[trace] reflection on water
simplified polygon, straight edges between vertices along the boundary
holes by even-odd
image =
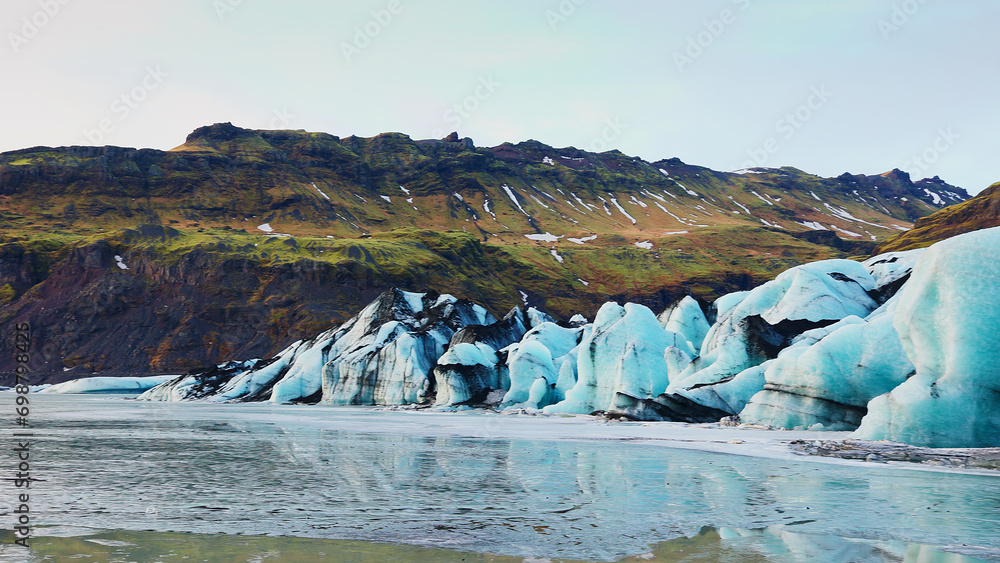
[[[884,547],[895,541],[943,546],[969,554],[1000,555],[1000,481],[997,477],[919,472],[876,466],[869,468],[733,456],[620,442],[475,439],[450,436],[332,430],[320,423],[339,416],[364,419],[373,432],[390,420],[428,420],[412,414],[316,409],[316,421],[293,423],[250,405],[157,405],[55,396],[32,405],[39,439],[31,452],[41,479],[32,490],[32,511],[38,524],[155,532],[296,536],[299,540],[240,539],[247,542],[284,541],[296,547],[307,538],[383,542],[517,556],[611,561],[646,552],[657,542],[685,536],[716,551],[720,561],[750,561],[754,552],[769,560],[787,555],[789,561],[902,561],[907,554]],[[183,536],[237,550],[233,536]],[[849,549],[869,550],[859,559],[822,558]],[[145,548],[151,539],[175,536],[146,534],[134,543]],[[704,525],[716,526],[720,532],[698,534]],[[10,467],[9,451],[0,451],[3,466]],[[361,543],[357,549],[398,549]],[[743,559],[724,559],[731,548]],[[10,505],[4,504],[1,517],[10,518]],[[809,545],[821,551],[806,558]],[[768,532],[731,532],[767,528]]]
[[[0,545],[0,562],[25,561],[33,562],[83,560],[95,563],[109,563],[127,561],[149,562],[171,560],[222,561],[237,563],[381,562],[386,561],[517,563],[543,560],[509,556],[379,543],[287,537],[212,535],[117,531],[68,536],[48,536],[35,539],[29,553],[20,547]],[[617,560],[623,562],[812,563],[854,563],[873,562],[932,563],[983,563],[979,559],[940,551],[921,545],[844,539],[829,535],[801,534],[778,527],[762,530],[702,529],[696,536],[658,543],[651,551]],[[8,531],[1,540],[8,545],[13,536]]]

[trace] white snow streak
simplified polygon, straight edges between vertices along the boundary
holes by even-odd
[[[312,187],[323,196],[323,197],[329,201],[330,197],[321,190],[315,183],[311,183]]]
[[[682,184],[674,180],[675,183],[683,189],[690,195],[694,197],[701,197],[699,194],[689,189]]]
[[[530,215],[525,211],[521,205],[517,200],[515,195],[511,189],[508,185],[504,184],[501,187],[516,206],[523,214],[530,217]]]
[[[843,229],[831,224],[830,227],[834,230],[838,231],[853,237],[862,237],[862,235],[861,234],[850,231]]]
[[[742,209],[743,209],[746,214],[752,216],[752,214],[749,209],[731,196],[728,197],[731,201]]]
[[[637,224],[637,220],[625,211],[625,209],[620,205],[615,197],[610,194],[608,194],[612,204],[624,215],[634,224]]]
[[[755,191],[751,190],[751,193],[759,199],[768,205],[772,206],[775,204],[774,203],[767,199],[766,199],[759,194]]]
[[[795,222],[798,224],[808,228],[812,230],[829,230],[818,222],[803,221],[801,222]]]
[[[856,218],[844,209],[832,206],[828,203],[824,203],[828,210],[838,217],[851,221],[868,225],[880,228],[885,228],[881,225],[869,222]]]

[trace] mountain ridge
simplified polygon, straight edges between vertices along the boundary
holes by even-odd
[[[605,300],[631,300],[659,309],[686,293],[706,301],[729,291],[749,288],[796,264],[827,258],[868,255],[876,243],[910,226],[910,220],[967,197],[964,191],[935,179],[913,182],[904,172],[822,178],[791,168],[719,172],[671,158],[650,162],[615,151],[597,154],[569,147],[560,150],[534,140],[483,149],[455,134],[444,140],[415,140],[396,132],[365,138],[296,131],[264,131],[219,124],[198,128],[172,151],[115,147],[37,147],[0,154],[0,284],[0,325],[26,319],[38,327],[40,350],[37,371],[59,380],[91,373],[167,373],[190,369],[232,357],[261,357],[348,318],[389,287],[446,293],[474,300],[500,316],[515,305],[536,305],[559,317],[593,313]]]

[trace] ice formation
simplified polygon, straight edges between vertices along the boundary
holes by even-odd
[[[445,408],[487,406],[503,409],[541,409],[544,413],[605,413],[640,420],[714,421],[738,413],[740,422],[796,429],[856,430],[858,438],[898,440],[925,446],[1000,446],[1000,349],[991,343],[1000,318],[995,296],[1000,292],[1000,236],[999,228],[962,235],[922,250],[883,254],[863,262],[828,260],[795,267],[755,289],[721,296],[705,313],[692,297],[679,298],[658,317],[644,305],[605,303],[591,324],[579,314],[562,326],[537,308],[515,309],[498,322],[483,307],[445,295],[388,291],[340,327],[292,344],[273,358],[221,364],[172,379],[144,393],[140,398],[162,400],[259,401],[373,405],[434,404]]]
[[[740,415],[741,422],[795,429],[855,430],[865,414],[868,400],[893,389],[911,375],[914,368],[903,352],[899,337],[892,325],[893,313],[898,300],[893,300],[865,320],[852,316],[838,323],[817,341],[794,345],[783,351],[764,374],[766,382],[764,389],[755,395]]]
[[[447,295],[421,294],[393,290],[384,294],[341,328],[342,334],[331,348],[328,361],[322,366],[322,402],[336,405],[392,405],[422,403],[431,400],[434,389],[431,372],[456,330],[471,324],[490,324],[495,321],[483,307]]]
[[[693,389],[731,381],[744,371],[776,357],[799,334],[806,330],[831,324],[850,315],[865,316],[879,305],[868,293],[876,287],[876,282],[862,264],[847,260],[826,260],[796,267],[784,272],[772,280],[746,294],[720,299],[716,304],[718,319],[708,332],[697,357],[675,378],[672,373],[668,392],[699,401],[698,396],[704,397],[706,392],[690,393]],[[710,401],[713,408],[719,408],[727,402]],[[739,412],[728,408],[732,414]]]
[[[502,408],[514,409],[521,408],[540,408],[563,399],[566,390],[574,385],[576,381],[577,350],[581,341],[592,329],[591,324],[570,328],[560,326],[553,322],[545,322],[529,330],[520,342],[510,345],[504,350],[507,354],[506,366],[509,373],[510,387],[501,404]],[[535,396],[542,399],[538,402],[529,402],[532,387],[538,385],[537,379],[544,379],[551,392],[543,395],[536,391]]]
[[[875,398],[868,405],[868,413],[853,436],[871,440],[885,439],[932,447],[983,447],[1000,445],[1000,348],[996,344],[996,333],[1000,325],[1000,308],[996,305],[1000,290],[1000,227],[960,235],[935,244],[920,257],[909,280],[901,290],[893,321],[907,356],[915,366],[916,374],[890,392]]]
[[[661,324],[665,329],[683,336],[690,344],[694,350],[700,350],[705,337],[709,331],[710,326],[698,302],[690,296],[686,296],[671,305],[662,313],[658,317]]]
[[[325,332],[310,340],[295,342],[271,359],[228,363],[192,373],[160,385],[141,395],[139,399],[158,400],[267,401],[282,402],[323,400],[333,404],[404,404],[427,401],[434,390],[431,371],[454,333],[465,326],[493,324],[494,319],[483,307],[447,295],[410,293],[394,289],[381,295],[356,316],[336,329]]]
[[[175,378],[177,376],[164,376],[135,377],[98,377],[80,378],[57,384],[42,389],[39,393],[73,394],[104,393],[137,393],[145,391],[155,386]]]
[[[597,313],[591,332],[580,341],[577,363],[577,382],[566,391],[565,399],[543,410],[550,413],[588,413],[598,410],[610,410],[631,404],[632,400],[653,398],[664,392],[668,383],[664,352],[673,341],[660,325],[652,311],[641,305],[629,303],[623,307],[615,303],[605,303]]]
[[[462,342],[454,345],[438,359],[437,364],[434,368],[434,377],[437,387],[436,404],[452,406],[481,402],[485,401],[490,391],[509,387],[509,382],[503,379],[497,367],[497,355],[495,350],[487,344],[480,342],[476,343]]]

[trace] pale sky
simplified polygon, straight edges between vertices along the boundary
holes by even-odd
[[[900,167],[917,179],[936,175],[975,194],[999,179],[1000,85],[1000,2],[993,0],[451,0],[3,0],[0,11],[3,124],[0,130],[0,149],[91,144],[172,149],[197,127],[225,121],[252,129],[304,129],[342,136],[402,132],[416,139],[440,137],[454,130],[483,146],[534,139],[556,147],[573,146],[590,150],[616,149],[651,161],[673,157],[726,172],[751,165],[795,167],[827,177],[846,172],[876,174]]]

